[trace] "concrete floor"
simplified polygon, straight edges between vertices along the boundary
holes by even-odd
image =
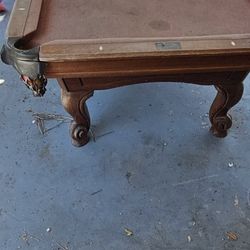
[[[213,87],[205,87],[183,84],[155,84],[139,85],[98,92],[88,102],[92,119],[93,129],[97,139],[81,149],[72,147],[68,134],[68,124],[64,124],[42,136],[32,121],[32,112],[46,112],[67,115],[60,104],[59,89],[55,81],[49,81],[49,90],[44,98],[36,98],[23,86],[14,70],[0,63],[0,78],[6,80],[0,87],[0,225],[0,249],[7,250],[24,249],[59,250],[161,250],[205,250],[233,249],[242,250],[250,250],[250,159],[249,151],[250,141],[250,78],[245,81],[246,89],[242,100],[231,112],[234,123],[228,137],[224,139],[214,138],[209,132],[208,110],[216,92]],[[0,23],[0,35],[4,32],[8,17]],[[237,240],[228,240],[227,232],[231,232],[231,238],[237,236]],[[126,234],[125,229],[134,233],[131,237]],[[6,3],[10,11],[12,0]],[[55,124],[45,124],[49,127]]]

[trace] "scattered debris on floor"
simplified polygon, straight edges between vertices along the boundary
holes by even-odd
[[[125,228],[124,231],[128,237],[133,236],[133,231],[127,228]]]
[[[58,242],[55,243],[59,246],[58,250],[69,250],[71,249],[67,246],[65,246]]]
[[[89,129],[90,137],[94,140],[92,141],[96,142],[96,138],[94,130],[91,128]]]
[[[189,226],[195,226],[196,225],[196,221],[192,220],[194,221],[189,222]]]
[[[172,184],[174,187],[178,186],[185,185],[196,182],[204,181],[209,179],[218,177],[220,175],[215,174],[215,175],[206,176],[199,178],[195,179],[191,179],[186,181],[181,182]]]
[[[25,231],[21,236],[20,238],[28,245],[30,244],[29,241],[29,236]]]
[[[0,14],[0,22],[2,22],[4,20],[5,16],[5,15]]]
[[[30,108],[24,111],[27,111],[25,112],[31,113],[34,111]]]
[[[229,240],[236,241],[238,240],[238,235],[234,232],[230,231],[232,232],[227,232],[226,235]]]
[[[5,81],[4,79],[0,79],[0,85],[2,85],[6,82]]]
[[[101,189],[95,192],[91,193],[91,196],[93,196],[103,191],[103,189]]]
[[[126,176],[128,183],[130,183],[130,179],[132,175],[132,173],[131,172],[127,172],[125,176]]]
[[[163,142],[162,147],[162,153],[164,150],[168,145],[168,143],[167,142]]]
[[[108,132],[107,132],[103,134],[96,136],[96,138],[100,138],[110,134],[114,133],[114,131],[110,131]]]
[[[33,119],[32,123],[37,125],[38,128],[41,134],[43,135],[49,131],[60,126],[61,124],[73,121],[73,119],[72,118],[61,115],[56,114],[40,113],[33,113],[32,115]],[[60,123],[52,127],[48,128],[45,127],[45,121],[52,121],[50,120],[54,120],[59,122]]]
[[[22,232],[24,233],[19,237],[28,245],[30,245],[30,240],[34,240],[33,239],[37,241],[39,241],[41,240],[36,237],[26,232]]]
[[[188,235],[187,237],[189,244],[192,240],[192,239],[190,235]]]
[[[200,115],[200,119],[202,120],[201,123],[202,128],[205,129],[209,128],[210,125],[208,121],[208,116],[209,116],[207,112],[206,114]]]
[[[234,163],[233,162],[229,162],[228,165],[229,169],[230,168],[234,167]]]
[[[235,196],[234,202],[234,206],[238,207],[239,205],[239,200],[237,194]]]
[[[113,133],[114,133],[114,131],[110,131],[102,134],[100,135],[95,135],[94,131],[91,127],[89,131],[90,133],[91,137],[95,143],[96,141],[96,140],[107,135],[109,135]]]
[[[209,126],[210,125],[206,122],[202,122],[202,124],[201,122],[202,128],[207,129]]]
[[[48,233],[51,232],[52,229],[49,227],[46,229],[46,233],[47,231]]]
[[[250,188],[247,193],[247,203],[250,208]]]

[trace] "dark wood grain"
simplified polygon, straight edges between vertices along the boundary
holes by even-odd
[[[118,77],[74,78],[58,79],[60,85],[62,89],[62,101],[63,105],[68,112],[73,117],[74,121],[71,126],[71,136],[73,145],[78,146],[83,146],[89,141],[88,134],[90,126],[90,118],[86,104],[86,100],[93,95],[94,90],[113,88],[132,84],[152,82],[183,82],[192,84],[209,85],[214,85],[218,92],[212,105],[209,112],[210,120],[212,125],[211,130],[216,137],[225,137],[232,124],[232,119],[228,112],[241,98],[243,93],[243,81],[247,75],[247,71],[237,71],[233,72],[227,71],[225,72],[197,73],[187,74],[166,75],[134,76],[132,77],[128,76]]]
[[[211,130],[215,136],[220,137],[226,137],[228,129],[230,129],[232,125],[232,119],[228,112],[231,108],[239,102],[243,94],[244,87],[243,85],[243,81],[246,76],[244,72],[242,74],[238,73],[236,77],[233,73],[226,81],[219,83],[215,86],[218,92],[214,101],[210,109],[209,115],[212,125]]]
[[[178,0],[166,1],[151,0],[115,1],[99,0],[87,1],[77,0],[73,1],[59,0],[17,0],[11,16],[7,32],[7,39],[16,39],[14,44],[8,47],[8,61],[20,72],[25,72],[24,79],[31,79],[37,76],[44,78],[57,78],[62,89],[62,104],[74,120],[71,127],[71,135],[73,144],[80,147],[88,142],[88,133],[90,126],[90,119],[86,104],[87,99],[92,96],[95,90],[109,89],[133,84],[153,82],[181,82],[204,85],[214,85],[218,92],[210,109],[210,119],[214,135],[224,138],[232,124],[232,120],[229,114],[230,109],[240,100],[243,92],[243,82],[250,69],[250,27],[249,23],[250,5],[250,0],[227,0],[215,1],[198,0],[191,6],[189,1]],[[39,51],[36,57],[30,57],[34,51]],[[34,64],[31,71],[26,69]]]
[[[79,147],[85,145],[89,140],[88,131],[89,133],[90,123],[90,118],[88,110],[86,103],[87,99],[93,95],[93,91],[75,91],[71,92],[67,91],[67,85],[71,83],[71,80],[65,79],[60,79],[59,82],[62,87],[61,93],[61,97],[62,103],[66,111],[72,116],[74,120],[71,125],[70,132],[70,133],[72,140],[72,144],[75,146]]]

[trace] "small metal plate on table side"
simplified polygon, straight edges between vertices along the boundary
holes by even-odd
[[[175,50],[182,49],[181,43],[177,41],[158,41],[160,42],[156,42],[155,45],[158,50]]]

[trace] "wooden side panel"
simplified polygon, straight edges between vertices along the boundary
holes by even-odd
[[[38,25],[41,8],[43,0],[16,0],[12,11],[7,30],[6,35],[7,39],[9,37],[16,38],[20,38],[29,34],[36,30]]]
[[[233,85],[238,83],[243,82],[247,75],[247,72],[243,71],[228,72],[223,72],[198,73],[184,74],[161,75],[139,76],[135,76],[113,77],[103,77],[81,78],[70,78],[58,79],[61,88],[69,92],[101,90],[136,84],[141,83],[166,82],[180,82],[192,84],[207,85],[221,85],[219,84],[228,85]]]
[[[162,57],[129,58],[94,60],[82,61],[51,62],[46,65],[45,74],[48,78],[81,78],[98,77],[139,76],[174,74],[191,73],[214,72],[237,71],[249,71],[250,67],[250,58],[249,54],[233,54],[231,55],[216,55],[194,56],[184,56]]]

